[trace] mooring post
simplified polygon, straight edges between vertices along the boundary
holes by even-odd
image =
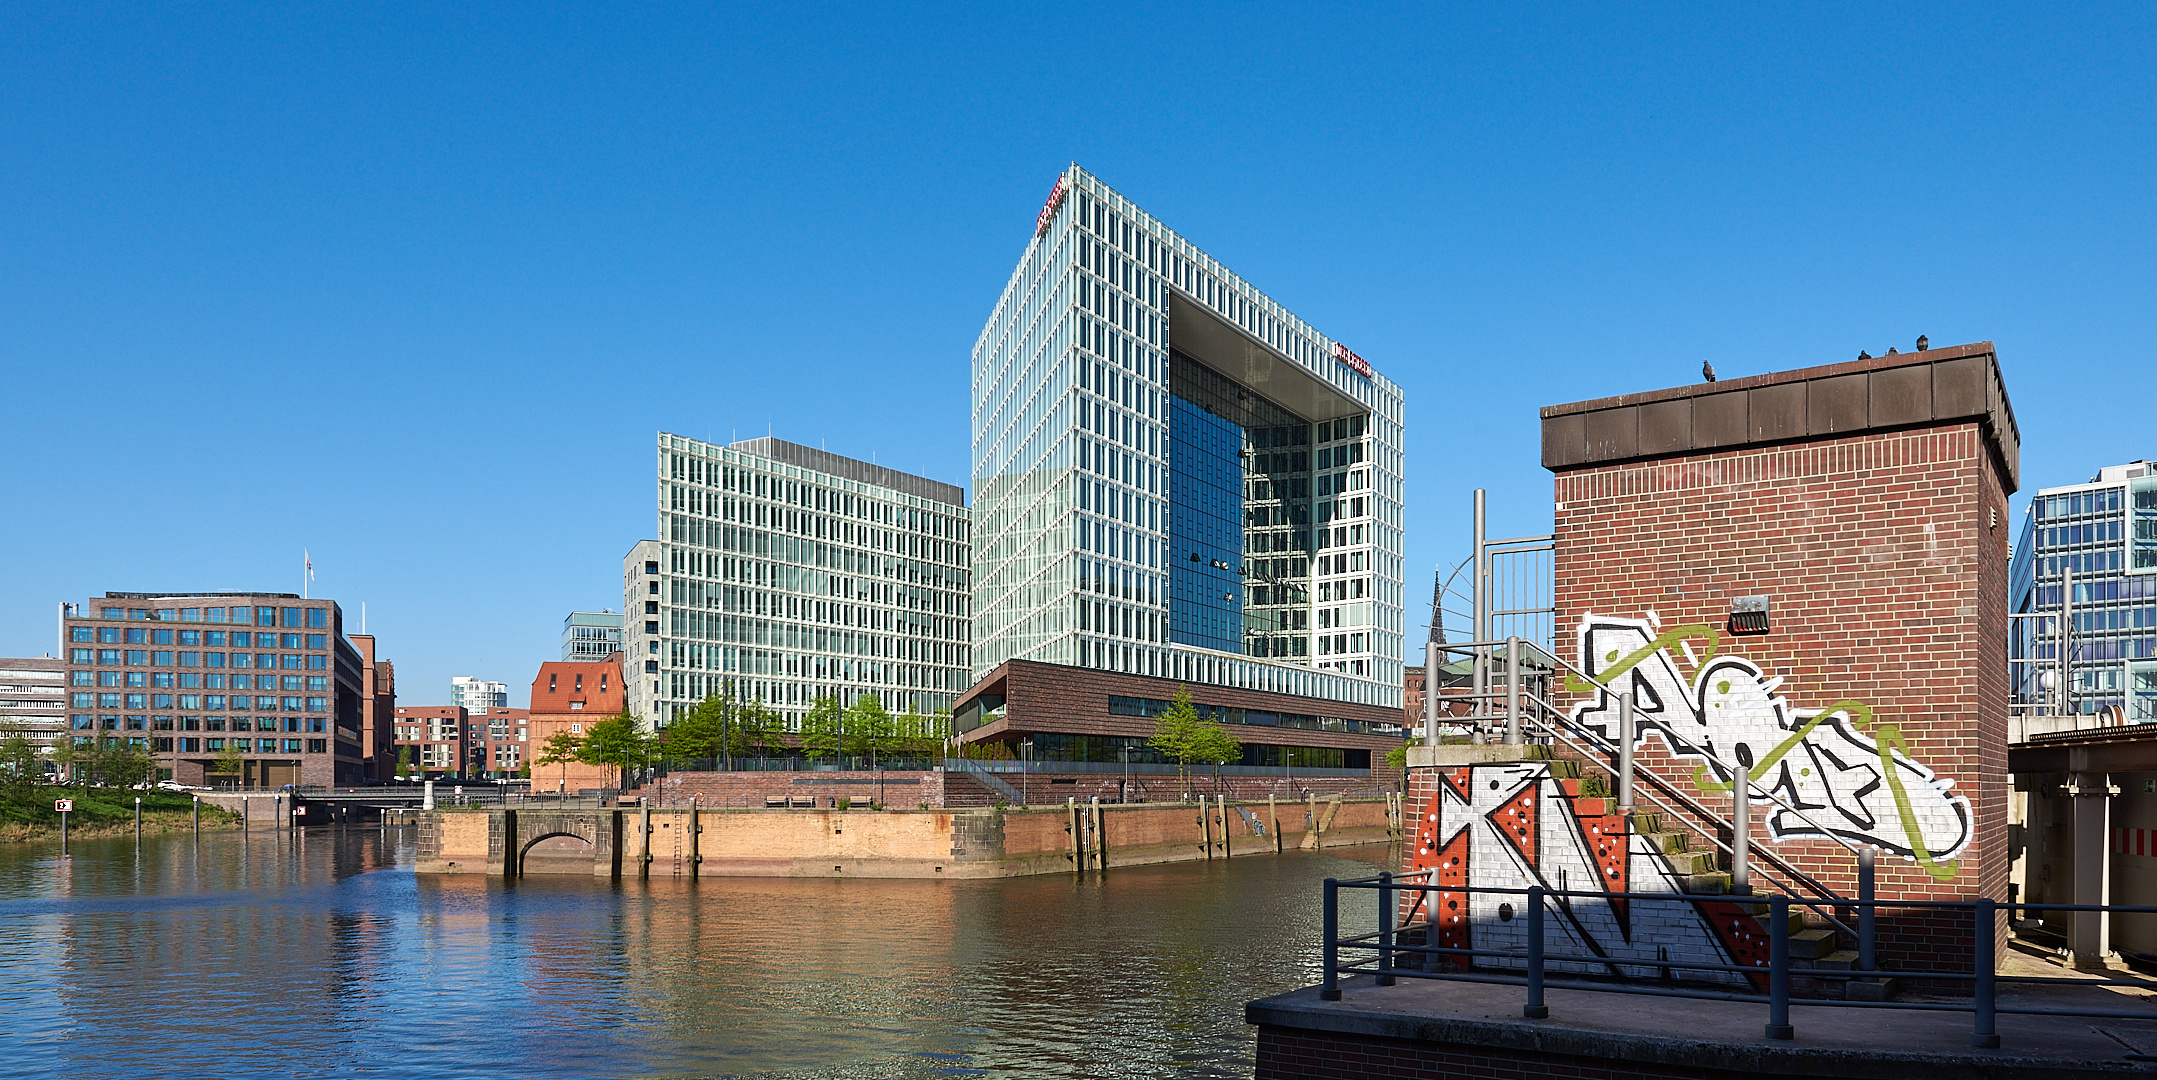
[[[1202,830],[1204,857],[1210,861],[1213,857],[1213,841],[1210,817],[1207,805],[1207,796],[1201,793],[1198,798],[1199,820]]]
[[[1229,819],[1226,807],[1225,796],[1217,794],[1215,800],[1220,819],[1220,827],[1221,844],[1224,858],[1231,858],[1233,854]]]
[[[201,800],[198,793],[193,796],[192,811],[192,821],[195,838],[199,841],[200,835],[200,812]]]
[[[1322,836],[1319,819],[1316,809],[1315,792],[1307,792],[1307,811],[1309,815],[1309,828],[1314,850],[1322,850]]]
[[[1276,854],[1280,854],[1284,850],[1281,840],[1279,822],[1275,795],[1268,793],[1269,825]]]
[[[1075,873],[1083,873],[1086,861],[1084,839],[1081,832],[1080,820],[1075,797],[1067,797],[1067,827],[1071,857]]]
[[[650,840],[652,834],[651,821],[651,808],[648,800],[640,803],[640,837],[638,863],[639,879],[648,879],[651,859]]]
[[[243,831],[243,840],[251,831],[251,808],[252,796],[241,795],[242,805]]]
[[[62,856],[69,855],[69,823],[70,811],[62,808],[59,812],[60,822],[60,832],[62,844]]]
[[[1100,799],[1098,795],[1091,797],[1089,808],[1091,833],[1097,869],[1103,870],[1107,869],[1107,842],[1105,832],[1105,820]]]
[[[1738,895],[1750,894],[1749,865],[1750,827],[1749,768],[1741,763],[1736,767],[1733,789],[1733,838],[1731,848],[1731,893]]]
[[[134,829],[138,847],[142,837],[142,797],[138,794],[134,799]]]
[[[1634,807],[1634,791],[1635,695],[1632,690],[1620,695],[1617,804],[1620,815],[1627,823],[1630,833],[1630,816]]]
[[[693,879],[700,877],[701,849],[701,829],[700,806],[698,797],[692,796],[689,805],[689,816],[690,874]]]

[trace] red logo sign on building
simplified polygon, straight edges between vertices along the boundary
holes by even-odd
[[[1336,343],[1336,358],[1367,378],[1372,377],[1373,373],[1368,364],[1359,356],[1340,343]]]
[[[1055,215],[1067,196],[1068,192],[1066,175],[1059,176],[1037,219],[1037,237],[1045,234]]]

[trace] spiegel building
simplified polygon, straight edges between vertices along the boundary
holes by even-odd
[[[2157,722],[2157,464],[2146,460],[2102,468],[2087,483],[2040,489],[2029,505],[2010,571],[2010,612],[2051,616],[2040,620],[2016,620],[2012,645],[2014,694],[2020,702],[2048,702],[2068,713],[2091,714],[2118,707],[2128,722]],[[2055,673],[2058,662],[2058,620],[2064,605],[2072,619],[2066,693],[2040,683],[2041,676]],[[2063,606],[2063,590],[2071,577],[2073,594]]]
[[[1126,745],[1138,746],[1179,685],[1227,720],[1245,723],[1246,765],[1278,764],[1301,748],[1328,748],[1307,763],[1368,761],[1370,750],[1396,745],[1402,706],[1403,397],[1399,386],[1074,164],[1057,181],[1028,246],[972,351],[972,466],[976,486],[973,686],[960,700],[956,718],[964,739],[1009,741],[1037,760],[1114,760]]]

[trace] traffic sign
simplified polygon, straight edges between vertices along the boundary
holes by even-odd
[[[62,813],[71,812],[74,808],[72,799],[58,799],[55,803],[55,810]]]

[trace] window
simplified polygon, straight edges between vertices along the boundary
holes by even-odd
[[[202,718],[197,716],[182,716],[180,720],[180,729],[187,731],[202,731]]]
[[[242,631],[233,631],[230,635],[230,645],[236,648],[252,647],[252,636],[250,632]]]
[[[201,609],[195,608],[180,609],[179,617],[181,622],[201,622]]]
[[[307,615],[307,626],[311,628],[326,629],[328,625],[328,610],[324,608],[309,608]]]
[[[204,726],[206,730],[213,731],[224,731],[226,728],[226,718],[215,716],[205,718]]]
[[[160,715],[152,717],[152,730],[158,730],[169,731],[174,730],[174,717],[167,715]]]
[[[296,670],[305,668],[306,657],[296,654],[281,654],[279,667]]]
[[[205,631],[203,644],[210,647],[223,647],[226,643],[226,634],[222,631]]]
[[[282,697],[282,710],[292,712],[299,712],[303,710],[303,702],[301,697]]]
[[[89,692],[75,692],[70,694],[70,701],[71,707],[80,708],[86,708],[93,707],[96,695]]]
[[[282,625],[286,627],[299,627],[304,625],[304,609],[296,607],[287,607],[282,609]]]
[[[145,730],[147,723],[147,717],[139,715],[130,715],[125,718],[127,730]]]
[[[151,631],[151,644],[173,644],[173,630],[166,628],[158,628]]]
[[[273,753],[277,752],[277,740],[273,738],[262,738],[257,740],[258,752],[265,753]],[[264,610],[275,610],[273,609],[261,609]]]
[[[116,627],[102,627],[97,629],[97,640],[101,643],[116,644],[121,643],[121,629]]]
[[[204,666],[215,668],[224,667],[226,663],[226,654],[219,652],[207,652],[203,654]]]
[[[255,624],[259,626],[277,626],[276,619],[277,611],[276,607],[259,606],[254,609],[255,615]]]
[[[187,753],[198,752],[202,739],[194,737],[184,737],[179,740],[180,746],[180,752]]]
[[[296,649],[302,647],[303,635],[295,634],[282,634],[280,642],[281,647],[287,649]]]
[[[306,643],[305,647],[309,649],[321,650],[327,648],[326,641],[326,635],[320,634],[310,634],[305,637]]]
[[[132,709],[138,709],[147,708],[147,695],[139,693],[125,694],[123,708]]]
[[[204,741],[206,751],[220,751],[224,749],[225,740],[222,738],[209,738]],[[210,609],[214,611],[220,611],[223,609]]]
[[[147,629],[140,627],[127,627],[125,631],[125,642],[129,644],[147,644]]]
[[[195,673],[183,673],[178,674],[177,684],[180,688],[193,689],[199,689],[202,685],[202,675]]]
[[[93,640],[92,628],[84,626],[75,626],[70,628],[68,640],[76,642],[89,642]]]
[[[226,609],[221,607],[204,608],[204,621],[211,623],[226,623]]]
[[[150,672],[150,685],[157,688],[168,689],[174,687],[174,673],[166,671]]]
[[[327,678],[323,676],[307,676],[305,680],[305,688],[310,691],[322,692],[327,690]]]
[[[152,652],[152,664],[156,666],[173,666],[173,652],[160,650]]]
[[[146,666],[148,662],[148,652],[144,650],[125,650],[125,662],[129,665]]]
[[[327,708],[327,699],[324,697],[310,697],[306,699],[306,709],[310,712],[325,712]]]
[[[557,691],[558,673],[550,673],[548,679],[548,692],[553,693]]]
[[[86,671],[72,671],[70,675],[70,685],[87,686],[94,684],[94,677],[92,672]]]
[[[169,752],[173,750],[173,746],[174,740],[169,737],[159,737],[152,740],[154,749],[161,752]]]
[[[204,706],[205,710],[221,710],[225,708],[226,699],[224,695],[213,695],[205,695]]]
[[[195,667],[200,666],[198,653],[190,651],[182,651],[177,653],[177,665],[183,667]]]
[[[329,657],[325,654],[314,654],[307,657],[307,668],[315,670],[327,670]]]
[[[307,746],[306,752],[319,754],[327,752],[327,739],[309,739],[305,741]]]
[[[124,617],[124,613],[123,609],[115,607],[106,607],[102,609],[102,617],[106,619],[119,619]]]

